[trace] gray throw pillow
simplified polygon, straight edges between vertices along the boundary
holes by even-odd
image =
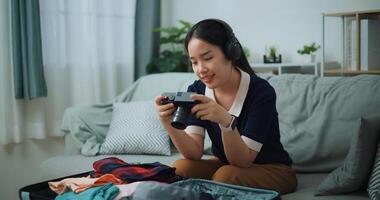
[[[374,158],[376,151],[376,147],[379,140],[380,132],[380,114],[379,115],[361,118],[360,123],[361,121],[359,132],[352,139],[352,140],[349,152],[344,161],[343,165],[330,173],[320,184],[315,195],[332,195],[353,192],[361,188],[367,183],[373,163]]]
[[[170,155],[170,143],[168,134],[159,120],[155,105],[153,101],[135,101],[137,102],[119,103],[114,103],[113,108],[113,113],[110,128],[106,136],[104,143],[102,143],[100,150],[100,154],[122,154],[126,153],[135,154],[147,154]]]
[[[367,189],[369,196],[371,199],[372,200],[380,200],[380,142],[379,142],[377,147],[377,151],[374,164],[372,170],[371,175],[369,180]]]

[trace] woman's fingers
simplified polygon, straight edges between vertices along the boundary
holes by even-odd
[[[173,103],[166,104],[162,104],[162,100],[166,97],[162,96],[157,96],[155,99],[156,107],[158,112],[161,119],[168,119],[172,114],[174,112],[175,106]]]
[[[191,110],[192,113],[197,113],[198,111],[207,109],[210,105],[207,103],[199,103],[201,104],[197,104],[194,106],[193,107]]]
[[[174,111],[174,107],[173,109],[169,109],[164,111],[159,112],[160,117],[167,117],[171,116]]]
[[[195,115],[196,117],[202,120],[204,120],[204,117],[206,117],[208,113],[208,111],[206,110],[201,110],[195,113]]]
[[[174,104],[172,103],[166,104],[162,104],[162,100],[166,97],[162,96],[157,96],[155,99],[155,104],[156,102],[157,109],[159,112],[163,112],[169,109],[174,108]]]
[[[200,101],[202,103],[207,103],[212,100],[204,95],[196,94],[195,94],[190,97],[194,100]]]
[[[169,103],[169,104],[160,105],[158,106],[158,110],[159,112],[163,112],[170,109],[174,109],[174,107],[175,107],[173,103]]]
[[[162,98],[163,100],[165,97],[160,95],[161,96],[157,96],[155,99],[156,106],[157,105],[161,105]]]

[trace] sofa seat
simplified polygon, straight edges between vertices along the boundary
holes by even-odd
[[[358,192],[341,195],[327,196],[314,196],[314,192],[315,192],[318,186],[322,181],[328,174],[329,173],[297,173],[297,177],[298,183],[297,191],[294,193],[287,194],[282,196],[282,200],[293,200],[297,199],[312,200],[369,200],[368,194],[365,190]]]

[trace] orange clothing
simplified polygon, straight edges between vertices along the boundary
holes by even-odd
[[[76,178],[67,178],[60,181],[54,182],[48,182],[50,189],[57,193],[58,194],[62,194],[68,190],[71,190],[76,193],[79,193],[91,187],[93,187],[107,184],[108,183],[112,183],[116,185],[119,184],[123,184],[123,181],[116,177],[112,174],[106,174],[102,176],[97,178],[84,177]]]

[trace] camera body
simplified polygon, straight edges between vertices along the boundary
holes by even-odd
[[[168,92],[161,94],[166,98],[162,99],[161,104],[165,104],[172,103],[176,106],[176,110],[173,114],[173,118],[171,124],[174,128],[180,129],[184,130],[187,126],[187,120],[188,118],[191,114],[191,108],[195,105],[199,103],[200,102],[192,99],[191,100],[191,95],[196,94],[197,93],[189,92]]]

